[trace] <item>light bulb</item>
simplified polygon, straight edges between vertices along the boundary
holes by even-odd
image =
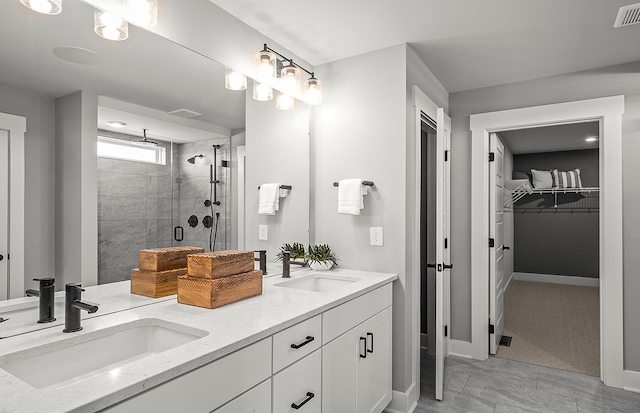
[[[253,88],[253,96],[254,100],[261,101],[267,101],[272,100],[273,96],[273,91],[271,87],[265,84],[254,81]]]
[[[124,16],[126,20],[138,26],[145,27],[153,27],[157,25],[158,4],[156,0],[124,0]]]
[[[119,17],[110,13],[96,9],[94,13],[94,29],[95,33],[104,38],[110,40],[120,41],[128,38],[128,25],[126,21]]]
[[[225,87],[230,90],[245,90],[247,87],[247,77],[238,72],[232,69],[227,68],[225,74]]]
[[[305,81],[303,95],[304,102],[309,105],[319,105],[322,101],[322,86],[319,80],[312,76],[312,77]]]
[[[284,67],[281,71],[281,83],[282,91],[286,94],[293,96],[298,95],[300,86],[300,76],[301,78],[300,70],[291,63],[289,65]]]
[[[255,68],[258,80],[263,81],[275,78],[276,70],[276,59],[274,54],[266,50],[262,50],[256,54],[254,62],[255,62]]]
[[[61,13],[62,4],[62,0],[20,0],[22,4],[37,12],[45,14],[53,15]]]
[[[294,109],[294,98],[288,95],[284,94],[281,94],[277,97],[276,102],[276,108],[277,108],[281,110],[290,110]]]

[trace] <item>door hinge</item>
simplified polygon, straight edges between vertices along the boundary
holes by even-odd
[[[495,154],[494,152],[490,152],[489,155],[489,162],[494,162],[495,160]]]
[[[448,248],[448,238],[445,238],[444,241],[444,248]]]
[[[489,238],[489,247],[492,248],[495,246],[495,242],[494,238]]]
[[[489,324],[489,333],[491,334],[495,334],[495,326],[493,324]]]
[[[449,160],[448,157],[449,150],[445,150],[444,155],[444,160],[445,162]]]
[[[448,327],[446,324],[444,327],[444,336],[447,337],[448,335]]]

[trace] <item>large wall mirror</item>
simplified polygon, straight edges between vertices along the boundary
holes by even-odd
[[[8,278],[22,278],[26,288],[34,288],[31,279],[53,275],[57,257],[56,232],[70,224],[56,219],[53,199],[63,196],[57,189],[64,184],[55,176],[56,164],[68,148],[61,144],[56,122],[62,112],[58,104],[61,99],[75,93],[94,97],[97,122],[94,136],[81,136],[85,143],[89,140],[101,154],[94,159],[97,171],[96,198],[97,253],[98,284],[128,279],[140,249],[180,245],[199,246],[207,251],[228,249],[267,250],[271,262],[281,243],[308,242],[309,220],[309,108],[302,105],[291,111],[277,111],[273,102],[255,102],[248,91],[228,91],[224,86],[225,67],[209,58],[143,29],[129,25],[129,39],[120,42],[106,40],[93,33],[94,8],[81,0],[65,0],[62,14],[52,16],[35,13],[13,0],[0,3],[0,112],[26,117],[27,127],[25,142],[25,222],[0,227],[0,232],[23,231],[25,239],[25,269],[23,274],[9,273]],[[293,186],[275,216],[258,216],[258,186],[271,181]],[[266,225],[269,230],[268,240],[258,239],[259,225]]]

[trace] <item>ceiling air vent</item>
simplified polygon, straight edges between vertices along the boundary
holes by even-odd
[[[169,114],[180,117],[185,118],[191,118],[199,116],[203,115],[202,114],[197,112],[182,108],[182,109],[175,110],[168,112]]]
[[[614,24],[614,28],[622,27],[635,24],[640,23],[640,3],[631,5],[627,6],[624,6],[620,8]]]

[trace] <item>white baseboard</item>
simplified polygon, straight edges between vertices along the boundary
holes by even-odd
[[[393,390],[392,393],[392,400],[390,404],[385,408],[384,412],[389,413],[413,413],[417,406],[417,400],[416,387],[414,382],[406,392],[402,392]]]
[[[640,393],[640,372],[633,371],[627,370],[623,370],[623,379],[624,383],[623,388],[628,391],[637,392],[635,393]]]
[[[469,359],[473,359],[473,347],[472,343],[464,341],[450,339],[449,342],[449,355]]]
[[[599,278],[593,278],[577,276],[556,275],[514,272],[513,279],[522,281],[541,282],[585,286],[599,286],[600,282]]]
[[[504,296],[506,297],[512,282],[514,279],[515,274],[513,271],[510,276],[507,280],[506,285],[505,283]]]

